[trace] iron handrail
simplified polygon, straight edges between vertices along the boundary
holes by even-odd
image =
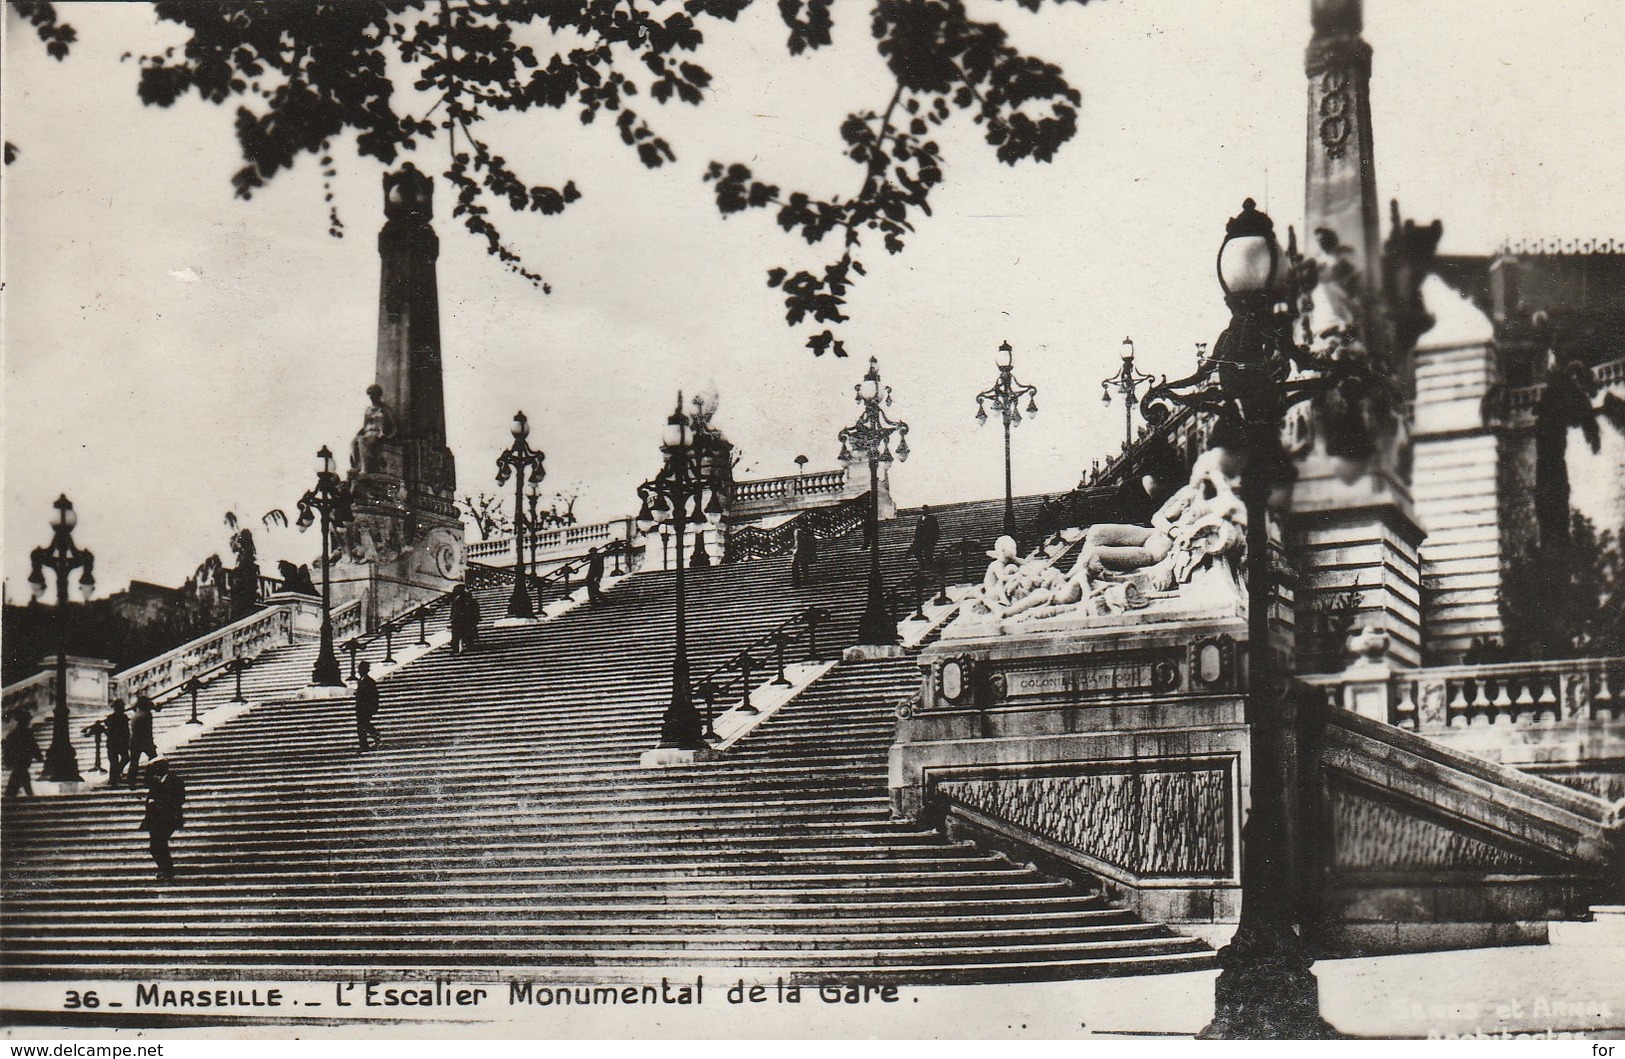
[[[848,499],[832,506],[807,510],[770,529],[747,525],[731,534],[726,547],[725,562],[736,562],[754,558],[764,558],[785,554],[794,548],[796,536],[802,526],[810,528],[817,539],[828,541],[845,535],[861,525],[868,507],[868,493]]]
[[[350,681],[356,681],[358,657],[360,652],[383,638],[385,643],[385,654],[381,664],[392,664],[395,660],[393,653],[393,636],[414,622],[418,624],[420,636],[415,646],[427,646],[427,621],[430,615],[450,603],[452,593],[445,592],[382,623],[374,630],[352,637],[343,644],[341,649],[349,653]]]
[[[707,739],[715,739],[714,724],[715,702],[729,697],[734,686],[739,685],[740,711],[751,715],[760,711],[751,703],[752,673],[766,670],[770,665],[776,668],[776,675],[770,684],[789,687],[790,682],[785,673],[785,649],[805,637],[809,647],[804,661],[814,661],[819,655],[817,637],[818,628],[832,619],[827,608],[815,605],[807,608],[783,622],[715,667],[699,680],[691,682],[691,693],[705,701],[705,730]],[[774,661],[768,663],[764,648],[770,649]],[[720,677],[732,673],[724,682]],[[766,664],[758,666],[758,660]]]

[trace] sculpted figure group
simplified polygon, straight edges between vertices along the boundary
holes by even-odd
[[[1215,448],[1197,458],[1188,483],[1176,491],[1152,517],[1151,525],[1097,524],[1084,533],[1074,529],[1062,532],[1062,541],[1083,543],[1070,569],[1062,571],[1043,550],[1023,561],[1009,536],[998,539],[982,584],[964,611],[970,623],[1049,617],[1062,613],[1115,614],[1148,606],[1148,594],[1174,592],[1214,557],[1238,552],[1245,541],[1246,510],[1235,490],[1236,480],[1226,472],[1227,454]]]

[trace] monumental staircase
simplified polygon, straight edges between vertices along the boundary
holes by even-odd
[[[615,584],[601,604],[564,610],[539,625],[496,629],[512,583],[477,590],[485,620],[480,650],[457,658],[436,647],[382,681],[382,749],[358,753],[351,700],[297,698],[312,648],[299,644],[262,655],[259,703],[199,732],[168,755],[189,786],[187,824],[173,843],[180,875],[170,886],[154,883],[135,792],[108,788],[5,807],[3,974],[12,979],[138,976],[268,978],[455,969],[466,975],[543,967],[595,978],[637,978],[683,969],[733,968],[743,974],[912,981],[1004,981],[1183,971],[1211,965],[1207,947],[1107,904],[1096,891],[891,816],[886,763],[898,703],[919,689],[915,656],[838,662],[714,759],[682,767],[640,768],[639,754],[656,745],[671,690],[674,574],[650,570]],[[855,531],[823,545],[810,585],[792,589],[787,555],[687,573],[690,668],[697,678],[815,608],[824,613],[815,653],[831,661],[853,641],[869,560]],[[989,502],[939,512],[950,533],[993,539],[1003,505]],[[904,580],[913,516],[884,524],[880,544],[888,585]],[[394,648],[419,631],[408,622]]]

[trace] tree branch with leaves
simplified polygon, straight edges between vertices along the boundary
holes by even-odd
[[[497,209],[556,216],[585,194],[572,178],[535,183],[520,174],[486,135],[487,121],[497,115],[549,111],[573,113],[584,126],[609,119],[620,142],[651,170],[677,161],[676,149],[643,117],[642,100],[698,106],[706,100],[713,75],[699,62],[708,30],[737,20],[756,0],[504,0],[350,0],[335,4],[302,0],[157,0],[157,18],[186,30],[183,45],[140,57],[139,96],[146,104],[167,107],[191,92],[216,105],[236,104],[235,133],[245,163],[231,177],[237,196],[248,198],[307,153],[320,164],[331,235],[342,237],[345,228],[333,206],[334,142],[352,133],[358,154],[389,164],[437,139],[446,145],[445,177],[455,189],[452,215],[509,270],[546,293],[548,282],[503,233]],[[855,194],[829,197],[763,183],[747,165],[713,163],[704,171],[722,215],[771,206],[778,226],[815,245],[838,233],[839,255],[818,269],[770,268],[768,284],[782,292],[786,323],[826,325],[805,343],[815,354],[848,352],[835,328],[847,321],[847,295],[866,269],[861,256],[877,239],[888,254],[900,253],[944,177],[945,158],[934,132],[957,114],[967,114],[1001,162],[1049,161],[1076,132],[1080,96],[1056,66],[1015,49],[1000,24],[970,19],[962,0],[876,0],[869,14],[869,34],[892,76],[883,108],[849,115],[840,127],[847,157],[862,168]],[[808,55],[835,43],[834,0],[776,0],[789,56]],[[52,55],[62,57],[76,36],[49,4],[10,0],[14,10],[31,21]],[[1020,7],[1037,13],[1045,0],[1015,0]]]

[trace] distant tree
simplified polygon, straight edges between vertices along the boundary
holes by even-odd
[[[1546,535],[1525,554],[1509,564],[1501,600],[1503,624],[1506,631],[1505,652],[1509,659],[1555,659],[1586,656],[1612,656],[1625,654],[1625,572],[1618,531],[1597,530],[1590,520],[1577,512],[1572,514],[1566,539]]]
[[[487,493],[482,493],[474,497],[465,496],[458,504],[467,519],[473,523],[480,534],[482,540],[488,540],[494,535],[511,533],[513,525],[505,510],[505,504],[502,499]]]
[[[570,178],[532,185],[519,175],[484,132],[489,116],[536,111],[570,111],[585,125],[612,118],[617,137],[649,169],[676,162],[676,152],[633,105],[640,99],[700,105],[713,77],[697,60],[710,27],[736,21],[756,0],[507,0],[348,0],[336,4],[303,0],[160,0],[153,5],[159,19],[184,27],[189,37],[182,46],[140,57],[140,99],[166,108],[191,91],[213,104],[236,104],[236,135],[246,163],[231,179],[244,199],[307,153],[318,160],[327,189],[330,233],[342,238],[343,225],[331,204],[335,138],[353,132],[358,153],[388,163],[440,136],[447,146],[445,176],[456,192],[452,214],[510,270],[546,292],[548,284],[505,239],[490,211],[494,201],[516,212],[560,213],[583,194]],[[1015,50],[999,23],[971,19],[962,0],[874,0],[868,11],[868,32],[890,75],[876,107],[849,114],[839,127],[846,153],[862,177],[851,195],[788,191],[758,179],[747,164],[712,162],[704,172],[723,214],[770,208],[779,227],[814,245],[834,237],[835,259],[814,270],[773,267],[767,284],[780,290],[789,326],[842,324],[847,293],[866,270],[860,257],[866,236],[898,254],[942,179],[945,159],[933,132],[956,114],[967,114],[1001,162],[1048,161],[1075,133],[1080,96],[1056,66]],[[834,0],[777,0],[788,54],[796,57],[834,44]],[[48,4],[12,1],[54,55],[61,59],[75,35]],[[805,343],[816,354],[846,355],[842,341],[828,325]],[[1035,13],[1044,0],[1016,0]]]

